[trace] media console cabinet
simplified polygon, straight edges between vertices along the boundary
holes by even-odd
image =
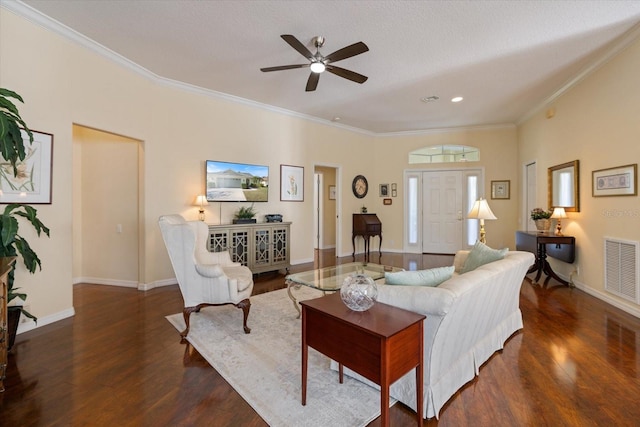
[[[272,222],[270,223],[230,224],[216,225],[209,225],[208,251],[215,252],[229,251],[232,260],[248,267],[254,274],[259,273],[284,269],[288,272],[290,265],[290,222]]]

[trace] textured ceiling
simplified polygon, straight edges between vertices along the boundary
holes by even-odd
[[[637,34],[640,20],[640,1],[188,1],[126,1],[26,0],[26,4],[160,77],[329,121],[338,116],[341,124],[375,133],[386,133],[470,126],[513,124],[547,100],[582,71],[591,66],[630,32]],[[325,72],[315,92],[304,92],[309,72],[308,68],[266,73],[259,71],[262,67],[305,63],[305,59],[280,38],[280,34],[292,34],[312,49],[311,39],[318,34],[327,38],[322,51],[325,55],[352,43],[364,41],[371,51],[335,64],[370,77],[362,86]],[[440,97],[436,102],[424,103],[419,99],[433,95]],[[459,95],[465,100],[454,105],[449,99]]]

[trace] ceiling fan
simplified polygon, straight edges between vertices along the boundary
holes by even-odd
[[[366,44],[362,42],[358,42],[338,50],[326,56],[321,55],[320,49],[324,44],[326,38],[319,36],[315,36],[312,40],[316,50],[315,54],[311,53],[301,42],[292,35],[285,34],[280,37],[297,51],[310,61],[309,63],[261,68],[261,71],[268,72],[310,67],[311,71],[306,87],[306,91],[315,91],[317,87],[320,75],[325,70],[331,73],[349,80],[362,84],[369,78],[360,74],[331,64],[363,53],[369,50]]]

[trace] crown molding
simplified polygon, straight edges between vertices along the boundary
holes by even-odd
[[[374,135],[377,137],[387,137],[410,136],[416,136],[432,134],[472,131],[498,130],[503,129],[515,129],[517,124],[511,123],[505,123],[503,124],[481,125],[456,127],[438,128],[420,130],[410,131],[403,131],[383,133],[378,133]]]
[[[341,129],[371,137],[387,137],[410,136],[473,130],[483,130],[510,127],[515,126],[510,124],[433,129],[380,133],[346,125],[329,120],[323,119],[305,114],[208,89],[160,76],[104,46],[20,1],[16,0],[0,0],[0,7],[10,11],[19,16],[39,26],[57,34],[157,84],[213,98],[231,102],[305,120],[323,125]]]
[[[374,137],[375,133],[366,130],[337,123],[327,120],[243,98],[170,79],[160,76],[108,48],[20,1],[14,0],[0,0],[0,7],[10,11],[19,16],[39,26],[55,33],[149,80],[160,85],[174,88],[209,97],[246,105],[252,107],[314,122],[320,124],[338,128]]]
[[[563,85],[555,92],[538,105],[533,108],[516,121],[516,125],[520,125],[548,106],[569,91],[579,83],[615,57],[629,46],[640,38],[640,22],[629,30],[609,49],[598,59],[586,67]]]

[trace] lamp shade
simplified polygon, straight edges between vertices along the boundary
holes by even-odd
[[[490,208],[486,200],[481,198],[474,202],[474,204],[472,208],[467,217],[470,219],[477,219],[496,220],[497,218],[493,213]]]
[[[208,206],[208,202],[205,195],[198,195],[195,200],[194,203],[195,206],[200,206],[200,207],[204,206]]]
[[[568,217],[565,211],[564,207],[555,207],[553,212],[550,218],[559,219],[563,219],[568,218]]]

